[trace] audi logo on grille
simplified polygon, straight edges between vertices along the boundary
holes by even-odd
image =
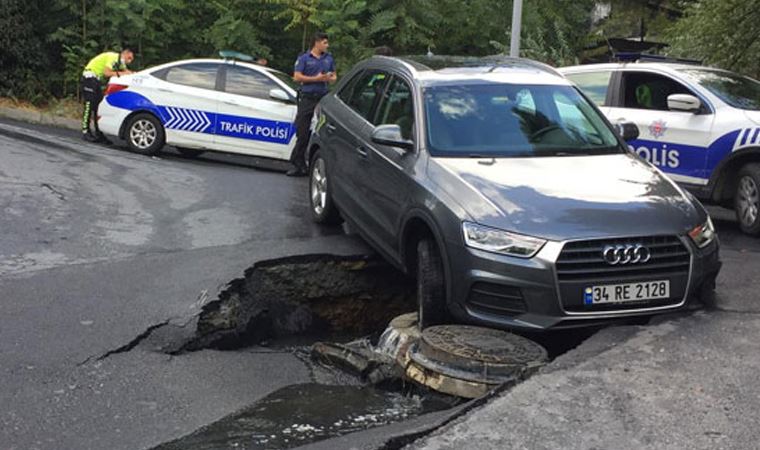
[[[639,264],[648,262],[651,258],[651,253],[649,249],[640,244],[629,244],[625,245],[611,245],[605,246],[602,252],[602,256],[607,263],[611,265],[616,265]]]

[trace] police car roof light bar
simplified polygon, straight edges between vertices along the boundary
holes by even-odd
[[[237,60],[247,62],[253,62],[254,58],[251,56],[240,52],[228,50],[219,51],[219,56],[226,60]]]
[[[613,58],[619,62],[649,62],[672,63],[698,65],[702,65],[702,61],[698,60],[682,58],[670,57],[662,55],[658,55],[635,52],[619,52],[613,54]]]

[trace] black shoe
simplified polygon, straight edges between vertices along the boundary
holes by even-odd
[[[112,143],[103,133],[98,132],[96,136],[97,142],[100,143],[104,144],[109,145]]]
[[[82,137],[84,141],[95,143],[100,142],[98,137],[93,134],[90,130],[85,130],[87,131],[83,131]]]
[[[305,169],[299,168],[295,168],[286,172],[286,176],[293,177],[303,177],[307,175],[307,173]]]

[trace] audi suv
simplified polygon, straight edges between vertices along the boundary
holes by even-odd
[[[311,214],[318,223],[336,223],[345,220],[387,260],[416,279],[421,326],[453,321],[529,331],[593,325],[612,320],[679,310],[691,300],[713,292],[720,267],[718,239],[708,213],[694,197],[680,188],[655,166],[628,149],[625,141],[637,138],[638,128],[631,123],[614,128],[586,96],[552,68],[530,60],[505,58],[404,58],[374,57],[357,64],[320,103],[313,122],[313,134],[309,145]]]

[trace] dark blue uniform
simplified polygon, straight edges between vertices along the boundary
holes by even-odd
[[[309,140],[311,123],[314,111],[319,101],[328,91],[328,82],[312,82],[310,83],[303,83],[299,94],[298,109],[295,123],[297,140],[290,161],[300,173],[306,173],[306,162],[304,158]],[[328,52],[316,58],[310,51],[299,56],[295,63],[294,72],[300,72],[306,76],[313,76],[323,73],[335,72],[335,63],[333,58]]]

